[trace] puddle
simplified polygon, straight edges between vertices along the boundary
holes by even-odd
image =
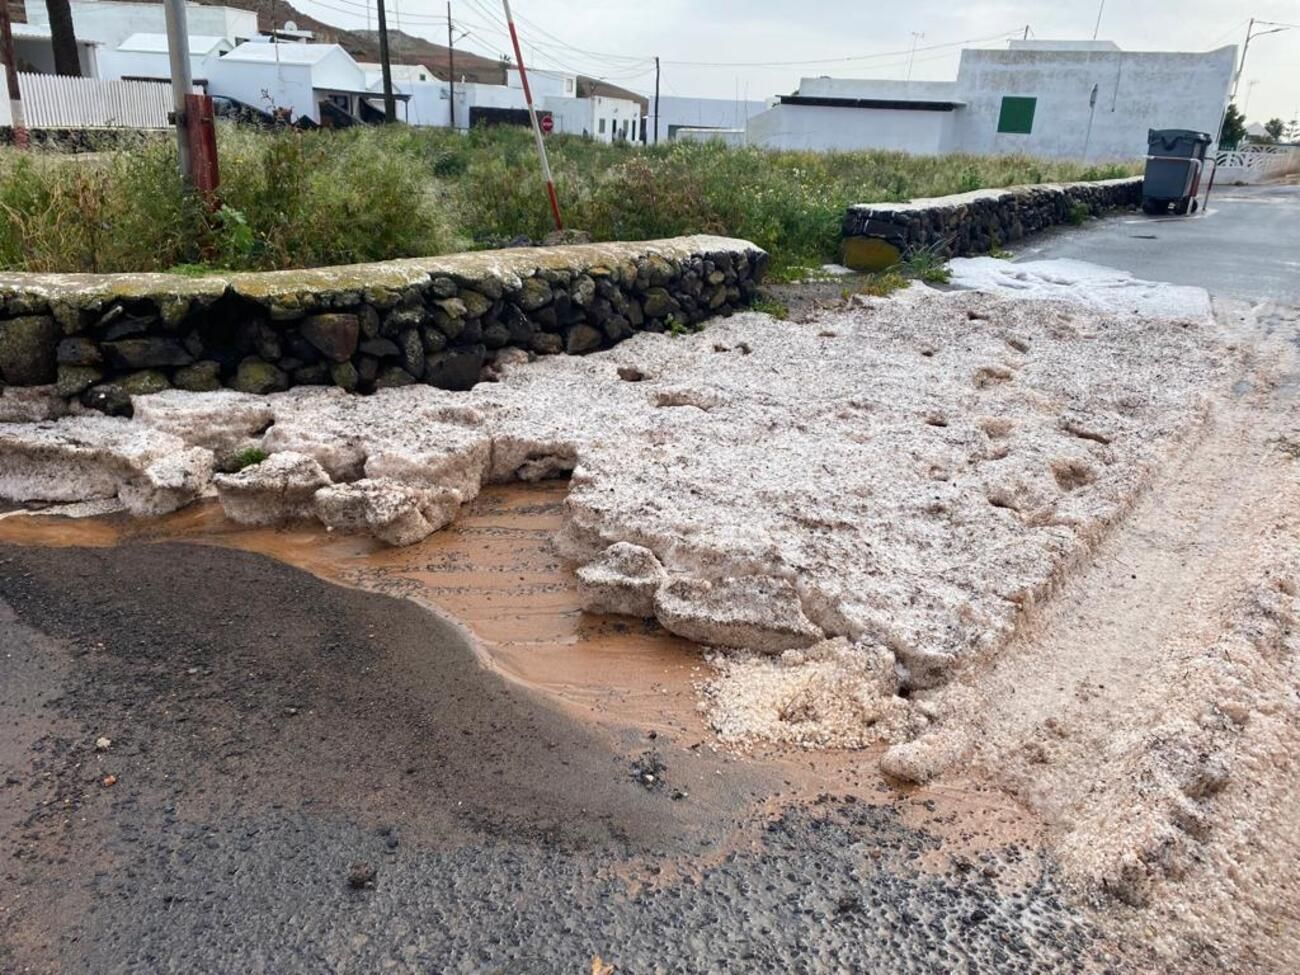
[[[312,522],[288,528],[247,528],[228,521],[215,501],[205,501],[163,518],[143,520],[120,514],[72,519],[51,514],[0,516],[0,541],[26,545],[104,547],[124,543],[175,541],[224,546],[266,555],[334,583],[413,600],[466,629],[483,665],[548,697],[579,719],[644,738],[651,731],[673,742],[670,748],[725,753],[699,709],[696,683],[712,674],[697,645],[667,633],[654,622],[584,613],[579,606],[575,574],[552,550],[550,539],[561,524],[567,481],[487,487],[448,527],[412,547],[392,548],[365,537],[335,534]],[[1042,824],[1007,796],[976,783],[950,778],[941,786],[899,789],[877,770],[881,747],[857,751],[805,751],[775,744],[723,759],[745,763],[773,785],[765,815],[775,817],[785,805],[825,794],[853,795],[871,803],[898,803],[905,820],[961,849],[991,848],[1010,841],[1034,843]]]
[[[228,521],[215,501],[206,501],[160,519],[132,520],[124,515],[71,519],[49,515],[0,518],[0,541],[49,546],[108,546],[129,541],[183,541],[227,546],[273,557],[329,581],[414,600],[470,630],[483,662],[508,678],[537,689],[592,718],[614,724],[672,731],[703,738],[709,733],[696,706],[694,684],[710,671],[696,645],[666,633],[655,622],[586,614],[580,609],[573,572],[551,551],[550,538],[560,525],[567,481],[490,486],[445,529],[410,547],[392,548],[365,537],[337,535],[311,523],[286,529],[247,528]]]

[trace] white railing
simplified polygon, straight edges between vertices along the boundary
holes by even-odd
[[[1217,171],[1216,182],[1224,182],[1232,184],[1247,184],[1261,182],[1300,172],[1300,146],[1290,145],[1248,145],[1235,150],[1220,151],[1216,156]]]
[[[152,82],[105,80],[19,72],[19,85],[26,125],[30,128],[96,128],[100,127],[165,128],[168,124],[168,114],[172,109],[172,93],[169,84]]]

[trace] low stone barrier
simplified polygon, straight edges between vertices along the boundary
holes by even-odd
[[[28,128],[29,146],[43,151],[74,154],[79,153],[127,150],[137,148],[149,142],[169,138],[174,139],[174,130],[165,129],[113,128]],[[0,126],[0,146],[10,146],[14,144],[14,130],[9,126]]]
[[[842,261],[857,270],[881,270],[918,251],[928,250],[941,258],[987,253],[1046,228],[1079,220],[1082,215],[1097,215],[1109,209],[1138,207],[1141,202],[1142,177],[1112,180],[1024,186],[976,191],[903,203],[858,204],[850,207],[843,222]]]
[[[164,274],[65,275],[21,273],[0,274],[0,386],[56,385],[59,395],[111,414],[130,414],[130,397],[173,387],[204,392],[225,387],[262,395],[301,385],[332,385],[363,393],[421,382],[447,389],[469,389],[502,349],[515,348],[538,354],[582,354],[613,345],[639,331],[661,332],[693,326],[711,315],[728,314],[752,301],[769,259],[765,252],[744,240],[699,236],[659,241],[516,249],[328,268],[198,277]]]

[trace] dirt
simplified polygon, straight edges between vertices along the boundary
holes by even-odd
[[[1300,793],[1300,474],[1293,445],[1300,443],[1300,315],[1294,308],[1219,306],[1217,323],[1191,338],[1146,321],[1144,371],[1116,379],[1095,358],[1084,377],[1115,399],[1150,410],[1137,448],[1079,412],[1019,443],[1037,474],[1013,465],[973,484],[1013,537],[1043,543],[1028,496],[1048,491],[1062,539],[1007,625],[989,625],[997,639],[974,642],[938,683],[862,690],[888,678],[843,646],[793,649],[780,657],[728,655],[715,671],[697,648],[651,622],[584,615],[572,569],[550,546],[576,495],[593,505],[593,482],[486,488],[448,529],[404,550],[314,529],[244,529],[228,524],[211,503],[153,522],[13,516],[0,519],[0,540],[120,548],[6,551],[21,571],[4,576],[24,689],[2,702],[21,743],[11,755],[78,787],[32,792],[19,806],[118,794],[142,770],[128,765],[117,786],[94,786],[124,739],[83,691],[57,695],[104,646],[125,670],[89,674],[120,709],[125,686],[164,718],[172,692],[153,675],[172,645],[233,655],[197,699],[234,741],[275,741],[276,775],[235,749],[254,805],[287,793],[341,808],[348,822],[406,823],[434,856],[469,850],[490,879],[511,873],[483,838],[523,835],[530,870],[554,849],[582,849],[563,891],[639,970],[651,970],[653,954],[625,925],[657,917],[678,935],[666,966],[801,970],[888,965],[904,970],[1223,972],[1276,975],[1300,968],[1300,832],[1290,811]],[[1008,438],[1011,408],[1080,392],[1047,341],[1096,340],[1100,319],[1083,311],[1045,311],[1039,323],[1018,309],[1011,339],[1035,339],[989,360],[961,401],[980,397],[976,420],[950,410],[923,414],[935,450]],[[222,712],[255,685],[259,696],[320,690],[345,719],[317,744]],[[734,714],[758,700],[780,701],[780,733],[751,735],[764,713],[732,737],[748,745],[743,760],[718,746],[698,708],[697,686],[736,690]],[[245,555],[141,541],[179,538],[264,553],[356,589],[315,591],[282,632],[247,634],[308,585]],[[401,653],[319,670],[325,624],[347,627],[366,660],[370,626]],[[537,886],[513,895],[534,939],[575,961],[569,933],[537,920]],[[435,670],[417,652],[432,617],[405,619],[412,602],[462,621],[475,640],[447,625]],[[440,769],[425,788],[390,783],[396,756],[411,748]],[[760,930],[762,948],[701,942],[701,919],[721,911],[725,931]],[[596,909],[573,886],[613,877],[633,899]],[[15,954],[43,958],[36,914],[19,904]],[[204,563],[249,605],[215,610]],[[231,634],[195,635],[196,618],[238,623]],[[467,816],[444,808],[463,783],[477,811]],[[182,736],[175,767],[211,759]],[[452,939],[458,971],[484,947]],[[112,737],[109,751],[86,757],[70,744]],[[522,938],[508,933],[486,959],[506,960]],[[79,870],[113,843],[103,839],[73,856]],[[892,342],[894,318],[873,320],[875,343]],[[85,888],[57,903],[64,915],[84,908]],[[47,831],[32,864],[58,862]],[[874,711],[896,697],[902,730]],[[835,745],[849,740],[857,749],[801,752],[791,744]],[[355,790],[352,768],[378,777],[374,790]],[[855,311],[838,309],[825,331],[845,330]],[[1010,317],[1005,305],[983,303],[964,310]],[[355,840],[338,876],[366,858]],[[537,746],[537,727],[573,767]],[[48,717],[55,747],[34,753]],[[22,886],[49,894],[50,885],[27,872]],[[449,735],[470,721],[473,749]],[[1136,338],[1114,328],[1116,355]],[[809,882],[821,899],[810,905],[796,889]],[[934,551],[935,538],[918,533],[918,550]],[[553,953],[534,970],[563,970]],[[404,598],[378,603],[358,589]],[[1047,927],[1007,909],[1019,903]],[[61,659],[47,674],[34,660]],[[831,917],[862,924],[838,931]],[[356,947],[348,959],[381,957]]]
[[[571,710],[483,667],[462,633],[411,601],[331,585],[263,556],[217,545],[133,540],[97,547],[0,544],[0,649],[7,679],[0,684],[5,779],[0,810],[6,829],[0,969],[17,972],[395,970],[572,972],[601,955],[625,971],[736,969],[814,971],[833,965],[933,973],[955,958],[1004,971],[1107,971],[1113,950],[1041,853],[1038,827],[997,795],[946,789],[898,795],[872,774],[855,786],[848,762],[737,761],[671,733],[575,719]],[[70,527],[59,519],[22,517],[0,523],[28,543]],[[114,541],[120,521],[79,523],[61,541]],[[321,540],[283,532],[279,552],[304,551]],[[835,794],[808,795],[815,779],[836,786]]]

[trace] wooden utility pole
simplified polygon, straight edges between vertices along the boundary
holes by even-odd
[[[656,75],[655,84],[654,107],[654,144],[657,145],[659,141],[660,90],[660,59],[658,55],[655,58],[655,69]]]
[[[377,0],[377,14],[383,94],[385,119],[386,123],[396,123],[396,115],[391,72],[391,67],[384,0]]]
[[[447,1],[447,25],[449,68],[449,97],[450,127],[453,131],[456,127],[455,110],[455,75],[453,30],[451,12],[451,1]]]
[[[18,83],[16,60],[8,4],[8,0],[0,0],[0,55],[4,57],[6,82],[10,107],[14,144],[17,148],[24,149],[28,147],[28,137]]]

